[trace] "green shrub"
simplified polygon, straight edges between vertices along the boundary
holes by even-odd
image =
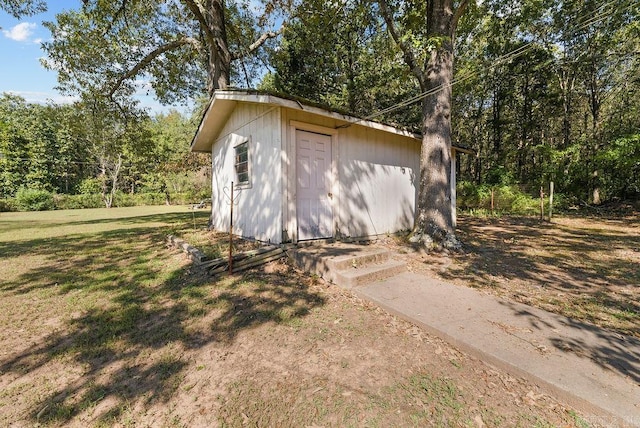
[[[15,204],[15,200],[13,199],[0,199],[0,212],[8,212],[17,211],[17,208]]]
[[[171,204],[176,205],[185,205],[197,203],[203,200],[211,198],[211,192],[206,190],[198,191],[178,193],[174,193],[170,194],[170,198]]]
[[[65,194],[52,194],[48,192],[24,189],[19,193],[22,199],[18,200],[18,195],[13,199],[0,199],[0,212],[4,212],[21,210],[28,211],[55,209],[74,209],[101,208],[105,205],[99,193],[89,194],[91,193],[73,195]],[[153,192],[134,194],[118,192],[115,197],[113,207],[120,207],[155,205],[164,205],[166,201],[166,194]],[[208,193],[200,192],[189,192],[185,193],[178,193],[170,195],[171,204],[180,205],[192,204],[211,197]]]
[[[528,194],[521,189],[516,185],[490,185],[486,184],[480,185],[464,181],[458,183],[457,190],[457,205],[459,209],[472,213],[491,213],[491,194],[493,189],[493,212],[497,214],[532,215],[538,214],[540,205],[539,198]],[[559,202],[565,201],[561,195],[555,195]],[[548,209],[548,198],[545,201],[545,213]],[[554,201],[554,206],[558,208],[559,204]]]
[[[136,195],[138,200],[138,205],[162,205],[166,203],[166,194],[159,192],[149,192],[147,193],[143,193]]]
[[[525,215],[534,215],[539,214],[540,210],[540,204],[539,197],[537,200],[529,195],[523,193],[519,193],[511,200],[510,207],[507,211],[514,214]],[[549,202],[545,201],[545,213],[548,208],[548,203]]]
[[[15,199],[18,209],[22,211],[43,211],[55,209],[54,198],[53,194],[45,190],[41,190],[24,188],[20,188],[16,194]]]
[[[607,147],[596,156],[596,161],[599,167],[600,171],[599,179],[601,188],[601,192],[604,200],[611,199],[615,197],[630,198],[637,198],[640,193],[640,133],[615,140],[609,143]]]
[[[114,201],[114,206],[121,207],[139,206],[148,205],[162,205],[166,203],[166,195],[163,193],[151,193],[153,192],[134,194],[129,193],[117,192]]]
[[[486,173],[485,180],[488,184],[501,187],[513,185],[515,183],[515,179],[512,172],[508,170],[505,166],[499,165],[501,166],[496,166],[491,169]]]
[[[170,200],[171,204],[176,205],[184,205],[192,203],[192,195],[185,193],[171,193],[170,196]]]
[[[102,208],[104,205],[100,194],[87,194],[71,195],[62,194],[54,196],[55,205],[57,209],[74,209],[97,208]]]
[[[115,207],[130,207],[138,205],[136,202],[135,194],[126,193],[119,191],[115,194],[113,205]]]
[[[94,208],[101,208],[105,206],[100,194],[80,194],[78,195],[55,195],[55,204],[57,209],[71,209]],[[113,207],[125,207],[147,205],[162,205],[166,203],[166,195],[163,193],[146,193],[134,194],[118,192],[114,200]]]
[[[554,210],[562,211],[566,211],[576,207],[581,202],[574,196],[567,196],[563,194],[557,193],[554,196]]]
[[[458,182],[457,191],[457,203],[458,207],[464,210],[478,208],[482,208],[488,197],[490,201],[490,190],[485,186],[479,186],[467,181]]]
[[[101,183],[99,179],[95,178],[87,178],[82,180],[78,186],[78,191],[82,194],[100,194],[102,189]]]

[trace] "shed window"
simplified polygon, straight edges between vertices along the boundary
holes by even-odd
[[[235,147],[235,167],[238,184],[249,184],[249,166],[248,145],[248,141],[244,141],[244,142]]]

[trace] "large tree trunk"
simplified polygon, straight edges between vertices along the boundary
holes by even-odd
[[[451,165],[451,85],[453,74],[453,60],[452,45],[450,41],[445,41],[439,49],[433,51],[427,66],[426,80],[424,86],[424,91],[437,90],[435,94],[425,98],[423,102],[423,123],[422,130],[423,134],[420,163],[420,178],[415,229],[417,233],[425,233],[441,242],[446,236],[454,233],[452,218],[451,193],[450,183]]]
[[[230,73],[232,58],[228,45],[225,21],[224,0],[210,0],[207,9],[206,19],[213,34],[215,42],[209,45],[209,64],[208,71],[209,75],[208,88],[209,96],[213,96],[216,89],[226,89],[230,84]]]
[[[412,241],[427,244],[435,240],[445,247],[457,249],[461,246],[454,233],[451,199],[451,94],[451,86],[453,75],[453,44],[455,30],[459,19],[467,6],[467,0],[463,0],[455,10],[451,0],[433,0],[427,3],[425,14],[425,21],[429,43],[436,46],[431,49],[427,63],[422,66],[412,46],[406,42],[395,26],[393,15],[386,0],[378,0],[380,11],[394,40],[403,52],[404,60],[420,84],[421,89],[426,95],[423,102],[422,128],[423,134],[420,163],[420,177],[415,222]]]
[[[428,5],[426,20],[429,37],[437,41],[437,47],[433,49],[423,72],[416,75],[424,92],[435,92],[423,100],[423,135],[420,164],[420,179],[413,240],[421,240],[426,243],[433,240],[448,248],[459,249],[460,243],[455,236],[453,221],[451,185],[451,115],[453,68],[454,56],[453,51],[454,35],[458,19],[466,6],[466,2],[461,3],[457,11],[453,9],[451,0],[434,0]]]

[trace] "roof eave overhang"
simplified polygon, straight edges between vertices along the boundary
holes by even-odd
[[[459,153],[474,155],[477,153],[472,149],[471,149],[464,147],[453,145],[451,150]]]
[[[219,136],[226,122],[238,103],[242,102],[249,103],[254,103],[303,111],[320,116],[336,119],[336,129],[345,128],[356,125],[370,128],[415,139],[421,141],[421,135],[372,121],[305,104],[299,101],[287,99],[272,95],[237,91],[216,91],[208,105],[191,144],[191,152],[211,152],[212,146]]]
[[[190,148],[192,152],[197,152],[210,153],[213,145],[229,117],[238,103],[233,100],[221,98],[214,96],[210,101],[201,120],[195,135],[192,140]]]

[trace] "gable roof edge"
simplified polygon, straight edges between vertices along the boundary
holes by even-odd
[[[317,115],[334,119],[342,123],[335,128],[338,129],[356,125],[411,138],[421,141],[421,135],[377,122],[360,118],[325,108],[312,105],[296,100],[265,93],[234,90],[218,90],[213,95],[206,108],[197,130],[191,142],[191,151],[200,152],[209,152],[214,141],[221,129],[206,130],[208,124],[214,122],[212,115],[215,109],[220,114],[230,114],[229,108],[241,102],[277,106],[311,113]]]
[[[211,147],[222,130],[224,124],[237,104],[242,102],[268,105],[296,110],[334,119],[342,123],[334,129],[341,129],[356,125],[410,138],[421,142],[423,136],[419,134],[374,121],[356,117],[351,115],[333,110],[329,108],[311,104],[305,101],[258,91],[229,89],[225,90],[217,90],[209,102],[196,132],[191,143],[191,151],[200,152],[210,152]],[[476,152],[470,149],[452,145],[453,149],[463,153],[471,154]],[[205,129],[209,123],[220,129]],[[218,112],[218,118],[213,118],[214,109]]]

